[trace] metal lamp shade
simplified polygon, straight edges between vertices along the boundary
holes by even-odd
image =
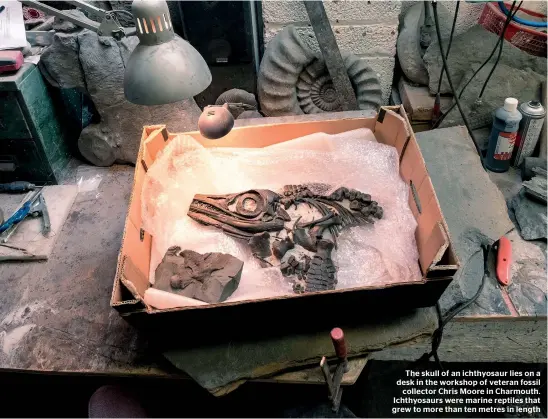
[[[138,45],[130,56],[126,68],[124,79],[124,92],[127,99],[133,103],[143,105],[158,105],[176,102],[193,97],[207,88],[212,80],[211,74],[207,65],[199,53],[187,42],[176,35],[172,40],[167,43],[153,46]]]
[[[158,105],[172,103],[193,97],[207,88],[212,80],[210,71],[205,61],[196,49],[183,39],[174,34],[167,4],[164,0],[133,0],[132,11],[140,43],[133,51],[127,63],[124,78],[124,92],[127,99],[133,103],[143,105]]]

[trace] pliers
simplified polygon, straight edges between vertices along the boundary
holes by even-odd
[[[42,234],[46,235],[50,232],[51,228],[50,220],[45,201],[42,194],[42,189],[31,193],[29,198],[25,200],[23,204],[2,224],[0,226],[0,241],[5,243],[17,228],[20,222],[24,220],[29,215],[34,216],[42,214],[43,220]]]

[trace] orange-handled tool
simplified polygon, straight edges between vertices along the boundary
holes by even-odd
[[[496,269],[496,274],[498,282],[503,286],[508,286],[510,282],[511,278],[512,247],[509,239],[503,236],[499,239],[498,244],[497,258]]]

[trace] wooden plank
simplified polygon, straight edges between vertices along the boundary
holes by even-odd
[[[547,324],[546,319],[522,318],[510,320],[506,317],[495,316],[473,317],[457,317],[444,328],[443,338],[438,353],[442,362],[505,362],[546,363],[547,339]],[[372,353],[369,359],[380,360],[400,360],[411,361],[417,359],[426,352],[431,350],[430,343],[418,342],[418,344],[387,348],[383,351]]]
[[[269,378],[252,380],[256,382],[270,382],[288,384],[314,384],[325,385],[325,380],[320,370],[319,361],[316,365],[282,373]],[[343,375],[341,385],[345,386],[352,385],[356,382],[364,368],[368,360],[368,356],[348,360],[349,371]],[[333,366],[336,365],[333,361]]]
[[[415,86],[411,84],[403,78],[401,78],[398,86],[400,95],[403,105],[413,124],[419,121],[430,121],[432,118],[432,112],[434,105],[435,97],[430,95],[428,87],[424,86]],[[452,102],[452,97],[445,97],[441,96],[441,108],[444,109],[448,108]],[[419,132],[419,130],[415,130],[415,126],[413,126],[415,132]]]
[[[316,363],[324,356],[335,355],[329,334],[330,328],[327,321],[321,323],[321,329],[310,331],[301,328],[301,332],[260,337],[255,333],[252,338],[225,340],[204,346],[188,348],[179,347],[164,352],[164,356],[176,367],[189,375],[200,385],[215,395],[226,394],[244,381],[275,375],[280,372]],[[338,324],[344,331],[347,344],[349,358],[359,357],[392,345],[421,340],[428,341],[436,326],[437,321],[434,308],[424,308],[399,315],[390,316],[384,315],[372,323]]]

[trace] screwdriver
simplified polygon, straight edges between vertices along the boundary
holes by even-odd
[[[0,183],[0,193],[5,192],[25,192],[34,190],[37,186],[33,184],[25,181],[13,181],[15,182],[7,183]]]

